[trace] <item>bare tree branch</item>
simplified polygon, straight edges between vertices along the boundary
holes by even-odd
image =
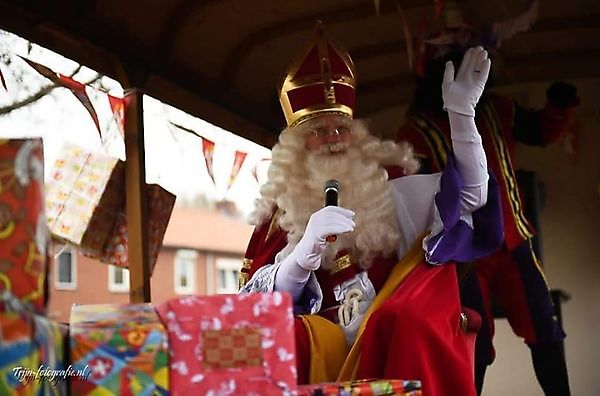
[[[42,88],[33,94],[24,99],[3,107],[0,107],[0,116],[5,115],[15,110],[25,107],[34,103],[45,96],[51,92],[56,88],[60,88],[61,86],[56,84],[52,84]],[[87,85],[91,84],[101,79],[103,75],[97,74],[94,78],[83,84]],[[81,68],[80,64],[70,75],[69,77],[73,77]]]
[[[51,91],[60,86],[54,84],[43,87],[35,93],[24,99],[3,107],[0,107],[0,117],[11,112],[29,105],[35,102],[50,93]]]

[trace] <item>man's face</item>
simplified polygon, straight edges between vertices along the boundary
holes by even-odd
[[[350,145],[352,139],[351,130],[351,119],[343,116],[327,114],[317,117],[307,122],[307,133],[305,139],[306,148],[312,152],[319,152],[322,154],[333,154],[344,153]]]

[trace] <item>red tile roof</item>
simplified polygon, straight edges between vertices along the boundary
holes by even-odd
[[[220,252],[243,254],[252,232],[253,227],[241,220],[231,218],[219,212],[204,209],[176,207],[173,211],[163,242],[163,247],[179,247]]]

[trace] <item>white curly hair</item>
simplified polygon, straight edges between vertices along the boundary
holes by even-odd
[[[326,268],[334,255],[341,249],[350,249],[363,268],[369,268],[372,258],[378,255],[387,255],[396,250],[401,239],[385,166],[401,166],[406,174],[414,174],[418,168],[418,162],[414,157],[412,146],[405,142],[398,144],[391,141],[382,141],[369,133],[366,123],[361,120],[352,120],[350,125],[352,138],[344,153],[332,155],[326,154],[322,151],[309,151],[305,146],[305,137],[319,120],[309,120],[298,126],[285,129],[281,132],[278,143],[273,147],[267,182],[261,187],[260,196],[250,217],[252,224],[259,224],[272,214],[276,206],[283,211],[278,221],[281,228],[288,232],[288,245],[283,253],[288,255],[302,236],[310,215],[323,206],[323,186],[327,180],[337,179],[342,187],[338,204],[355,212],[355,232],[338,236],[338,240],[327,248],[322,266]],[[336,143],[335,152],[345,143]]]

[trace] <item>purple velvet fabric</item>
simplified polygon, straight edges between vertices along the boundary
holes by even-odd
[[[501,246],[504,237],[503,230],[502,211],[497,183],[491,172],[488,184],[488,195],[486,205],[472,213],[473,223],[473,229],[460,218],[460,202],[459,195],[462,184],[461,178],[456,166],[454,157],[449,154],[445,170],[442,175],[440,191],[436,195],[435,200],[443,225],[443,230],[437,235],[429,239],[427,243],[427,258],[429,262],[442,264],[449,261],[468,262],[491,254]]]

